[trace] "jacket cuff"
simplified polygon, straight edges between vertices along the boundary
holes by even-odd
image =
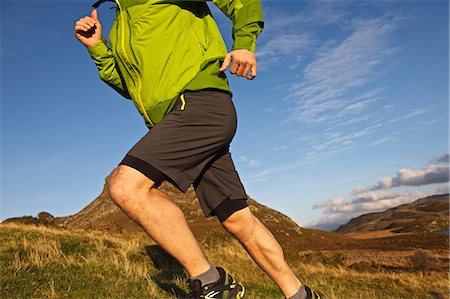
[[[243,49],[249,50],[253,52],[255,52],[256,46],[256,36],[248,35],[244,35],[246,36],[236,36],[235,39],[234,44],[232,49],[234,50]]]
[[[87,49],[90,55],[94,61],[97,61],[101,59],[102,58],[111,56],[110,55],[109,51],[110,49],[109,48],[104,41],[103,39],[96,44],[92,46],[87,47]]]

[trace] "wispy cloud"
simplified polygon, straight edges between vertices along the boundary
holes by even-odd
[[[265,22],[267,25],[265,30],[265,34],[277,33],[292,29],[297,30],[300,28],[321,26],[339,23],[345,18],[348,13],[346,10],[345,2],[339,1],[326,3],[318,1],[311,1],[305,5],[301,11],[297,11],[293,14],[287,11],[281,11],[277,8],[280,6],[276,3],[272,6],[266,7],[265,12]]]
[[[321,123],[344,118],[352,113],[355,109],[359,111],[368,108],[375,99],[375,95],[361,100],[358,94],[368,93],[372,91],[368,89],[363,91],[359,89],[376,78],[382,72],[387,60],[391,58],[396,49],[391,43],[390,38],[397,26],[397,19],[391,15],[372,19],[356,19],[351,22],[351,33],[340,41],[331,41],[320,50],[318,55],[305,69],[300,81],[291,84],[286,98],[293,101],[295,105],[291,112],[291,117],[296,120],[307,123]]]
[[[394,123],[413,119],[433,112],[432,107],[418,108],[405,112],[400,110],[399,106],[386,101],[391,89],[381,78],[392,70],[401,50],[405,49],[398,38],[401,29],[408,21],[400,10],[391,10],[384,13],[380,10],[356,17],[354,12],[345,1],[328,2],[312,1],[294,15],[290,11],[268,10],[263,42],[258,47],[260,63],[295,68],[290,81],[280,86],[280,93],[285,94],[283,105],[284,120],[283,124],[293,133],[289,136],[276,136],[269,147],[271,151],[281,154],[292,154],[293,158],[288,163],[256,172],[250,178],[250,182],[258,182],[286,175],[290,170],[329,159],[344,152],[349,152],[369,147],[380,147],[388,143],[397,141],[401,136],[400,131]],[[334,30],[329,35],[326,30]]]
[[[268,66],[274,67],[283,65],[293,69],[303,60],[303,56],[309,47],[310,48],[313,42],[313,38],[311,34],[307,33],[289,33],[276,36],[272,39],[260,46],[257,55],[259,62],[259,67],[263,69]]]
[[[304,61],[305,57],[316,47],[317,38],[313,30],[327,25],[338,23],[342,20],[346,13],[343,3],[335,3],[331,2],[326,4],[311,2],[306,5],[302,10],[294,14],[284,11],[280,11],[277,5],[266,7],[265,20],[265,29],[257,49],[257,55],[260,68],[282,66],[291,69],[295,69]]]
[[[436,118],[438,119],[433,119],[425,121],[421,121],[420,120],[419,125],[429,126],[427,125],[432,125],[445,120],[445,118]]]
[[[239,156],[238,161],[244,163],[247,167],[252,168],[253,168],[257,167],[261,165],[261,162],[259,160],[249,159],[248,157],[244,156]]]
[[[407,114],[403,116],[394,118],[390,120],[389,119],[389,123],[393,123],[399,121],[408,119],[425,114],[431,111],[427,108],[422,108],[420,109],[416,109]]]
[[[374,131],[381,126],[381,124],[377,124],[368,127],[344,133],[345,132],[333,131],[326,133],[326,139],[321,143],[317,143],[312,146],[310,151],[305,156],[315,156],[319,154],[329,153],[331,151],[341,151],[346,150],[348,146],[352,146],[357,140],[365,137],[370,135]]]
[[[293,15],[288,12],[272,12],[269,17],[277,31],[272,34],[273,38],[260,46],[260,59],[273,65],[280,64],[287,59],[291,63],[284,63],[285,67],[296,67],[299,55],[308,55],[301,59],[302,72],[297,73],[291,83],[283,85],[284,99],[289,107],[285,111],[287,124],[298,127],[297,135],[287,141],[275,142],[271,149],[278,152],[286,152],[301,143],[302,149],[307,149],[302,155],[301,161],[291,163],[291,165],[303,165],[306,161],[318,160],[340,153],[364,147],[377,147],[396,140],[394,137],[396,130],[390,127],[393,123],[414,118],[432,112],[431,108],[418,108],[400,116],[398,112],[392,104],[383,104],[390,89],[377,81],[391,70],[394,60],[403,48],[395,38],[406,19],[400,12],[392,11],[382,14],[355,18],[344,2],[339,1],[328,6],[321,2],[309,5],[298,15]],[[307,15],[314,16],[320,19],[329,18],[333,29],[338,33],[329,38],[324,38],[324,24],[313,22]],[[306,135],[314,136],[311,140],[301,140]],[[284,28],[295,28],[298,32],[285,31]],[[283,55],[275,55],[284,51]]]
[[[250,176],[249,183],[266,181],[270,179],[278,178],[281,176],[288,176],[291,170],[308,165],[313,164],[343,152],[358,148],[370,146],[376,146],[391,141],[392,137],[388,136],[383,139],[379,139],[369,143],[361,141],[369,139],[372,134],[382,125],[376,124],[371,126],[359,128],[348,132],[331,130],[326,132],[313,133],[300,135],[284,144],[275,144],[270,149],[278,154],[282,154],[286,152],[294,150],[300,144],[304,151],[297,160],[291,160],[288,164],[276,166]],[[285,136],[283,138],[289,138]]]

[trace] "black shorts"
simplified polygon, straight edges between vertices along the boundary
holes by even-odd
[[[230,94],[224,92],[212,90],[190,91],[180,96],[173,110],[159,123],[148,132],[128,153],[120,164],[129,166],[139,171],[155,182],[156,187],[160,185],[162,181],[167,180],[183,192],[193,185],[205,216],[217,215],[222,222],[235,211],[246,207],[246,193],[235,168],[229,150],[229,146],[235,134],[237,123],[236,112]]]

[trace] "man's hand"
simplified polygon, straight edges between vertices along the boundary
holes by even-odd
[[[238,49],[240,50],[235,50],[227,54],[221,67],[219,71],[225,71],[231,63],[230,73],[236,75],[240,77],[245,77],[250,80],[252,80],[256,77],[257,73],[257,67],[255,54],[251,51],[243,49]]]
[[[78,20],[76,23],[74,31],[75,36],[81,43],[87,47],[93,46],[99,42],[102,38],[102,27],[100,22],[99,22],[97,10],[93,9],[91,15],[92,16],[87,16]]]

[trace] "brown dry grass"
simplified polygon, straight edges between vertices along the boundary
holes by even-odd
[[[77,230],[64,230],[51,228],[9,224],[0,226],[0,290],[0,298],[105,298],[175,298],[175,292],[181,296],[186,295],[185,274],[176,262],[141,235],[121,235],[115,236],[101,232],[88,232]],[[319,253],[311,251],[307,252],[288,253],[288,260],[294,271],[302,281],[323,293],[326,298],[338,299],[357,298],[372,299],[379,298],[447,298],[449,292],[447,271],[428,269],[414,269],[410,267],[408,271],[389,271],[379,266],[380,260],[370,261],[358,268],[351,268],[347,256],[358,252],[327,252]],[[283,298],[275,285],[251,260],[238,242],[225,233],[214,233],[201,244],[206,253],[213,263],[222,265],[247,286],[247,298]],[[416,256],[419,265],[431,256],[431,252],[424,252]],[[407,256],[414,256],[414,252],[409,252]],[[396,253],[390,252],[393,257]]]

